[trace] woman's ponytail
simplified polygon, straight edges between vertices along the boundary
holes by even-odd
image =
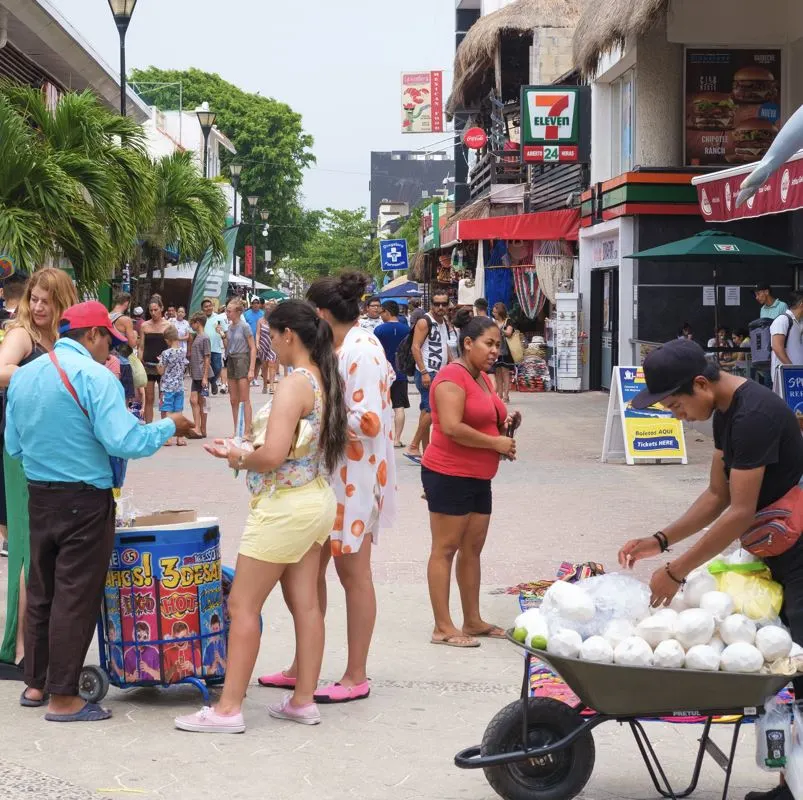
[[[311,357],[320,370],[327,401],[326,413],[323,415],[320,442],[324,457],[324,463],[327,470],[333,472],[342,457],[347,445],[347,433],[348,421],[344,395],[345,387],[338,368],[338,361],[335,353],[332,329],[326,321],[316,316],[316,336],[314,345],[311,351]]]

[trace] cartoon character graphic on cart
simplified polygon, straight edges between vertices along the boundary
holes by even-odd
[[[121,640],[119,627],[115,619],[109,618],[107,622],[107,634],[109,645],[109,664],[112,675],[118,678],[123,678],[124,674],[124,666],[123,651],[119,644]]]
[[[166,681],[171,684],[196,675],[196,664],[201,659],[197,642],[185,641],[192,635],[186,622],[177,621],[172,624],[171,638],[178,640],[164,646],[164,664]]]
[[[220,618],[218,614],[213,614],[209,621],[210,629],[214,636],[210,636],[208,643],[204,651],[204,666],[207,675],[223,675],[225,672],[226,661],[225,656],[225,646],[223,637],[220,633],[222,627]]]
[[[138,646],[129,646],[126,650],[124,662],[125,676],[130,682],[143,681],[161,681],[158,649],[154,646],[149,644],[138,644],[151,641],[151,631],[149,623],[138,620],[134,627],[134,635]]]

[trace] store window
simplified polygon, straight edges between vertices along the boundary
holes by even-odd
[[[629,71],[611,84],[611,175],[615,176],[632,169],[634,162],[635,116],[635,77],[633,69]]]

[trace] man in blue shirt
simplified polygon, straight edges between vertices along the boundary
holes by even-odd
[[[400,344],[410,334],[410,328],[407,323],[399,320],[399,306],[395,301],[389,300],[382,304],[381,318],[383,322],[374,329],[373,333],[383,346],[387,359],[396,370],[396,353]],[[391,386],[391,400],[394,411],[394,446],[399,449],[404,447],[401,438],[405,422],[405,409],[410,407],[408,396],[408,383],[407,376],[402,373],[397,372],[396,380]]]
[[[786,313],[789,305],[774,296],[771,286],[765,283],[757,285],[754,291],[755,298],[761,305],[760,318],[767,318],[773,320]]]
[[[251,329],[254,340],[258,346],[257,333],[258,322],[264,315],[263,304],[259,297],[253,296],[250,302],[250,307],[243,313],[243,318]],[[261,363],[258,357],[255,363],[255,376],[260,374],[261,368]],[[260,384],[256,378],[251,381],[251,385],[256,386]]]
[[[37,707],[48,704],[47,720],[65,722],[107,720],[112,714],[97,704],[83,702],[78,693],[79,677],[94,631],[115,536],[114,479],[110,456],[127,459],[153,455],[171,436],[188,434],[193,424],[178,413],[150,425],[141,425],[126,408],[123,386],[105,366],[112,341],[124,341],[101,302],[89,301],[68,308],[58,327],[61,337],[48,358],[44,356],[15,371],[7,393],[5,447],[16,459],[21,457],[30,492],[31,556],[25,624],[25,681],[28,687],[19,699],[22,706]]]

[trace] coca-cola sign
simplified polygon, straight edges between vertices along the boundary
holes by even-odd
[[[477,127],[473,127],[466,130],[463,135],[463,141],[466,147],[477,150],[482,149],[488,143],[488,137],[486,133],[482,128]]]

